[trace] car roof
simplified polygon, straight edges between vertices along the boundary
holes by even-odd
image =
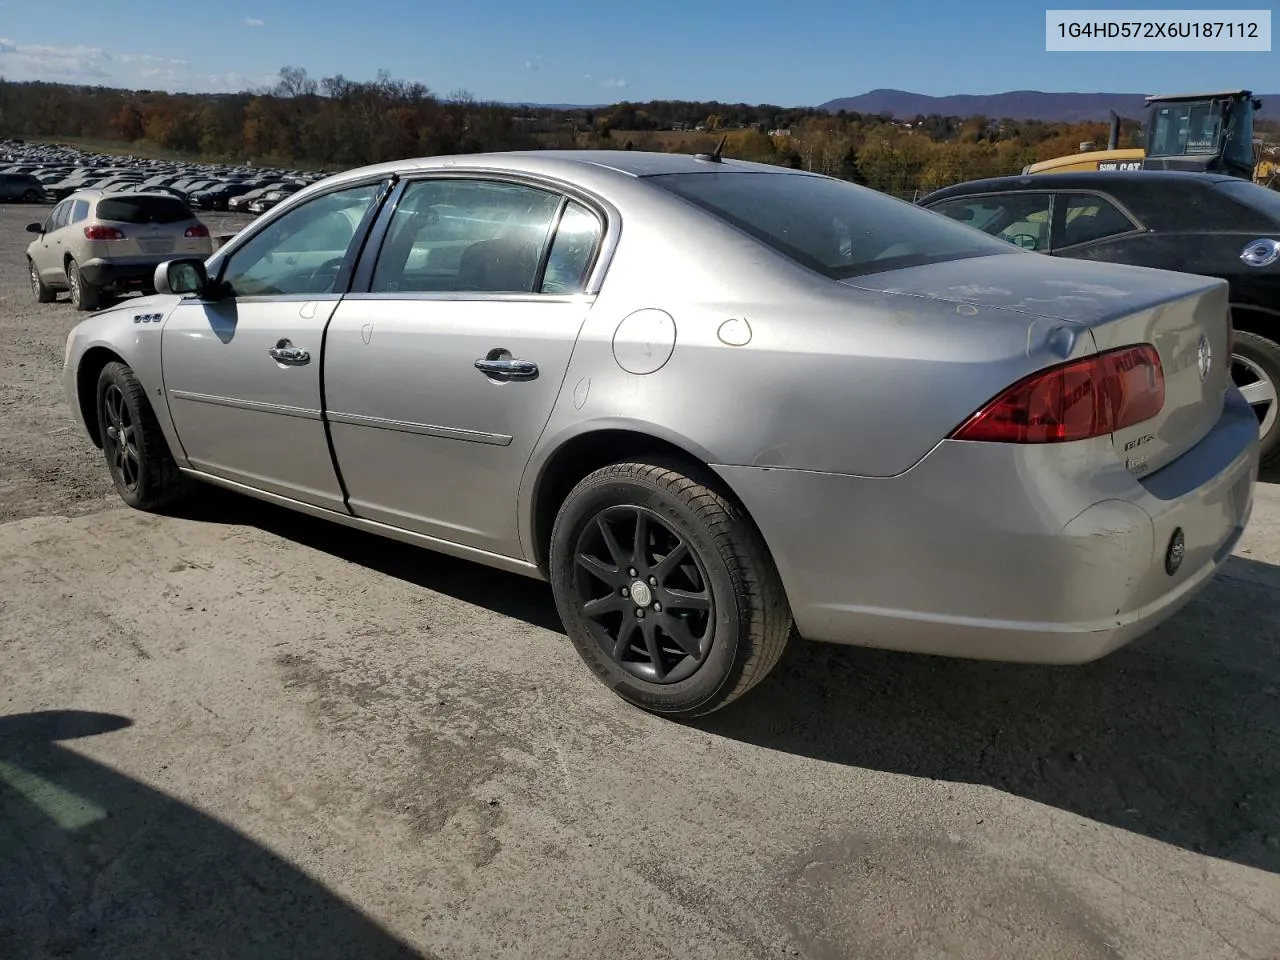
[[[139,196],[149,196],[174,200],[178,199],[171,194],[161,191],[148,188],[117,190],[106,190],[99,188],[89,188],[72,192],[66,199],[83,199],[87,200]]]
[[[1118,185],[1160,184],[1171,189],[1183,189],[1194,186],[1210,186],[1217,183],[1240,179],[1229,175],[1186,171],[1139,170],[1135,171],[1072,171],[1017,175],[979,179],[956,184],[934,191],[922,198],[920,202],[944,199],[949,196],[1014,190],[1111,189]]]
[[[357,180],[382,173],[393,174],[458,168],[504,172],[525,172],[572,180],[592,172],[639,178],[664,174],[718,172],[818,175],[775,165],[725,159],[717,162],[699,158],[690,154],[619,150],[535,150],[436,156],[399,160],[347,170],[316,182],[327,187],[349,180]],[[317,184],[310,184],[300,193],[313,194]]]

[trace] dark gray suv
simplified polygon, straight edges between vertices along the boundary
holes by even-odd
[[[0,173],[0,202],[10,202],[19,201],[31,203],[46,202],[48,198],[43,185],[34,175],[26,174]]]

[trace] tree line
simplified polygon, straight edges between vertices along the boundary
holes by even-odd
[[[336,76],[316,79],[300,68],[284,67],[272,88],[233,94],[190,94],[0,80],[0,137],[92,141],[210,160],[332,170],[405,157],[539,148],[613,148],[694,152],[710,150],[724,137],[726,156],[822,172],[904,196],[967,179],[1019,172],[1028,163],[1076,151],[1083,140],[1106,146],[1107,125],[927,116],[908,118],[761,105],[684,101],[658,101],[569,110],[478,101],[461,90],[441,97],[422,84],[397,80],[382,72],[367,82]],[[1137,145],[1138,125],[1125,121],[1121,145]]]

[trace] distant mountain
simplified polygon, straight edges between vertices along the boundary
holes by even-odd
[[[1050,93],[1035,91],[1017,91],[988,95],[958,95],[935,97],[892,89],[877,89],[858,96],[834,99],[822,104],[820,108],[834,113],[842,109],[865,114],[891,113],[898,119],[934,114],[957,117],[981,115],[993,119],[1031,119],[1064,122],[1104,121],[1109,119],[1109,109],[1124,118],[1141,120],[1145,113],[1145,94],[1107,93]],[[1255,94],[1265,104],[1259,115],[1268,118],[1275,117],[1280,111],[1280,95]],[[1150,91],[1162,93],[1183,91]]]

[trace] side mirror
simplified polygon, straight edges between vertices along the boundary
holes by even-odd
[[[204,261],[192,258],[168,261],[160,264],[155,271],[153,284],[157,293],[185,296],[193,294],[202,295],[206,293],[209,283]]]
[[[30,223],[25,228],[27,233],[41,234],[44,232],[42,223]]]

